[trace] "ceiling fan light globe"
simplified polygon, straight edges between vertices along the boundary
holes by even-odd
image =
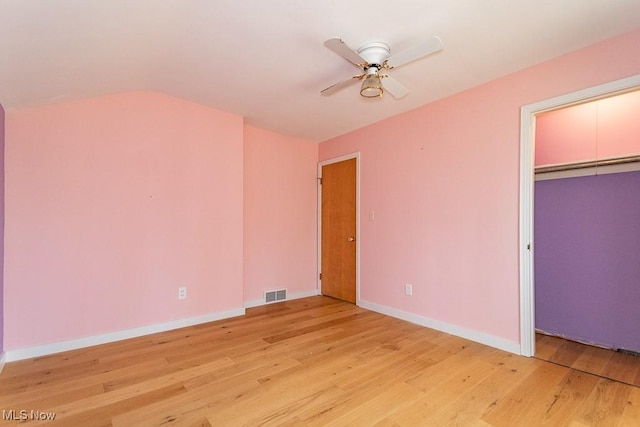
[[[383,91],[382,84],[379,76],[375,75],[368,75],[363,82],[361,88],[360,93],[362,97],[369,98],[382,97]]]

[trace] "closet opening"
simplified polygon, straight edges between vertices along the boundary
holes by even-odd
[[[535,318],[536,344],[535,357],[593,374],[635,385],[640,358],[640,338],[636,325],[640,324],[640,311],[636,310],[640,299],[640,176],[640,91],[632,91],[543,113],[536,116],[535,140],[534,237]]]
[[[620,112],[609,114],[599,105],[596,114],[601,116],[591,128],[596,127],[595,142],[580,146],[575,145],[579,135],[587,133],[588,125],[571,130],[567,127],[561,128],[568,142],[555,153],[551,153],[536,149],[536,143],[545,132],[535,124],[547,120],[553,122],[554,115],[572,115],[577,110],[588,110],[592,108],[591,102],[613,103],[617,95],[635,97],[640,89],[640,74],[631,77],[525,106],[521,110],[520,241],[520,305],[521,354],[528,356],[536,355],[536,328],[543,330],[549,325],[538,325],[536,314],[545,324],[544,303],[535,304],[538,281],[544,279],[544,274],[539,272],[533,260],[544,254],[534,236],[534,222],[538,225],[540,218],[534,218],[534,194],[543,195],[536,187],[549,186],[553,181],[562,183],[561,187],[581,179],[596,179],[602,183],[624,175],[637,173],[633,169],[640,165],[637,158],[640,154],[640,138],[636,137],[630,144],[633,149],[622,152],[614,152],[603,133],[620,116]],[[621,252],[610,246],[598,252],[598,259],[613,260],[613,266],[600,275],[608,283],[634,273],[620,273],[620,269],[615,267]],[[590,206],[585,211],[610,223],[620,221],[608,198],[597,208]],[[585,272],[571,262],[563,263],[563,268],[583,273],[581,281],[586,281]],[[585,245],[574,244],[569,250],[584,257]],[[601,328],[611,321],[611,317],[590,313],[599,320]],[[585,290],[572,293],[574,300],[586,302]],[[616,305],[600,293],[596,300],[603,305]],[[580,190],[572,188],[563,188],[572,197],[579,195]],[[560,227],[561,235],[571,226],[576,228],[578,220],[566,227]],[[592,230],[585,235],[594,239],[600,230]],[[551,288],[551,295],[559,293],[561,288]],[[630,199],[626,198],[627,209],[635,209],[628,206]],[[633,348],[624,348],[621,350],[633,352]],[[561,312],[567,306],[559,305]],[[629,300],[636,297],[628,293]],[[545,291],[541,286],[541,297]],[[636,115],[640,109],[635,107]],[[613,135],[614,140],[620,135]],[[534,173],[537,165],[538,173]],[[571,152],[573,158],[568,157]]]

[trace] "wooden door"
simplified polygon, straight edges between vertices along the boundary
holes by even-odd
[[[322,294],[350,302],[356,303],[356,158],[322,166],[322,188],[321,225],[322,229],[321,244],[321,284]]]

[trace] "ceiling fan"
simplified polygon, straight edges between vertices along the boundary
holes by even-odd
[[[390,56],[390,47],[386,43],[379,41],[368,42],[356,50],[351,49],[342,39],[335,37],[324,42],[324,46],[341,56],[362,70],[363,73],[328,87],[321,91],[321,95],[330,95],[354,82],[362,80],[360,95],[369,98],[382,97],[385,90],[398,99],[408,94],[408,89],[389,75],[380,73],[384,70],[390,70],[434,53],[442,49],[442,40],[436,36],[427,41]]]

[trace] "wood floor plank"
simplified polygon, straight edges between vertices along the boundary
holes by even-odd
[[[186,393],[168,400],[159,401],[118,414],[112,417],[112,427],[124,427],[133,426],[140,427],[170,425],[185,425],[196,424],[204,418],[212,425],[216,425],[206,416],[216,408],[220,407],[224,408],[235,400],[242,399],[256,392],[255,383],[223,382],[219,384],[225,388],[211,388],[203,387],[188,389]]]
[[[132,394],[120,399],[112,399],[113,396],[103,395],[96,398],[104,398],[100,405],[96,405],[84,407],[80,406],[70,408],[69,406],[63,407],[54,407],[53,412],[57,413],[56,425],[73,427],[82,426],[111,426],[113,417],[126,412],[134,408],[148,405],[154,402],[168,400],[175,398],[180,395],[183,395],[186,391],[182,385],[177,383]],[[83,403],[89,399],[82,399]],[[38,425],[41,423],[36,423],[33,425]],[[93,397],[89,400],[94,400]]]
[[[69,388],[59,388],[52,390],[47,389],[43,391],[16,394],[12,396],[8,396],[2,399],[2,405],[6,408],[48,408],[60,406],[72,401],[76,401],[88,397],[95,396],[99,396],[103,394],[105,390],[102,384],[96,383],[91,385]]]
[[[390,412],[406,410],[417,400],[422,397],[422,393],[414,388],[403,382],[398,382],[386,388],[383,393],[372,393],[369,399],[360,404],[355,405],[343,414],[329,422],[323,422],[323,426],[338,426],[357,425],[365,418],[369,424],[373,424],[382,421]],[[365,393],[370,388],[362,387],[362,393]]]
[[[579,343],[572,341],[567,340],[563,340],[562,344],[556,351],[549,359],[549,361],[565,366],[572,366],[576,361],[583,353],[585,349],[585,346]]]
[[[205,371],[182,381],[187,393],[169,401],[163,401],[114,417],[114,426],[126,425],[146,426],[162,425],[169,422],[177,425],[188,424],[198,419],[198,414],[207,415],[213,407],[217,412],[224,411],[216,408],[231,408],[239,402],[243,402],[262,392],[259,386],[259,378],[293,368],[300,364],[295,359],[281,357],[264,357],[246,360],[218,370],[209,372]]]
[[[28,391],[34,388],[41,388],[53,384],[67,380],[71,376],[84,376],[90,373],[94,372],[99,363],[98,359],[94,359],[76,363],[66,363],[55,369],[47,369],[43,370],[37,369],[29,373],[25,373],[19,377],[15,377],[14,381],[9,380],[5,385],[4,380],[0,386],[0,395],[12,394],[18,391],[12,384],[19,384],[21,391]],[[7,384],[10,388],[6,388]]]
[[[585,402],[575,420],[587,425],[608,426],[616,426],[621,418],[623,413],[627,406],[632,388],[622,383],[606,379],[600,379],[594,389]]]
[[[640,416],[640,387],[636,387],[631,389],[629,394],[628,399],[619,422],[619,427],[634,427],[639,424]]]
[[[539,333],[536,333],[535,338],[535,349],[536,357],[545,360],[550,360],[552,356],[556,353],[564,341],[561,338]]]
[[[585,350],[582,354],[570,367],[597,375],[602,375],[605,368],[615,353],[608,349],[592,346],[585,346]]]
[[[575,412],[579,409],[595,387],[599,379],[595,376],[578,371],[571,370],[563,379],[551,392],[553,395],[553,402],[545,409],[539,408],[533,418],[539,418],[541,426],[547,426],[566,425],[571,421]]]
[[[434,385],[450,380],[451,377],[463,377],[471,374],[475,368],[474,364],[484,360],[481,356],[490,354],[495,350],[489,347],[474,343],[467,342],[462,350],[453,354],[446,358],[425,368],[416,374],[406,382],[423,391],[434,389]]]
[[[535,425],[540,422],[542,416],[556,401],[556,396],[550,391],[557,388],[561,382],[565,380],[571,371],[563,367],[547,363],[540,365],[515,388],[493,403],[483,416],[482,419],[492,425],[501,426]]]
[[[17,407],[23,407],[26,402],[45,399],[59,394],[72,393],[78,390],[91,389],[91,390],[100,389],[105,390],[104,382],[119,379],[128,378],[141,372],[151,376],[156,376],[161,368],[167,365],[166,361],[156,359],[152,359],[118,369],[109,369],[105,370],[96,368],[95,372],[88,375],[69,375],[66,381],[62,381],[55,383],[46,383],[42,382],[38,387],[33,387],[28,391],[2,396],[2,402],[8,406]]]
[[[148,351],[150,347],[153,343],[149,337],[140,337],[140,338],[124,340],[111,343],[107,346],[100,345],[28,359],[14,362],[6,365],[2,374],[3,378],[14,376],[21,376],[27,373],[32,373],[38,371],[45,371],[54,368],[59,368],[62,366],[68,366],[89,361],[95,362],[103,356],[113,354],[120,354],[124,352],[130,351],[138,353],[141,351]]]
[[[470,363],[468,362],[448,375],[448,378],[440,380],[424,387],[422,397],[409,407],[395,410],[389,418],[403,425],[456,425],[458,418],[457,414],[451,416],[449,408],[454,406],[460,395],[475,387],[489,376],[497,367],[480,359]]]
[[[214,425],[222,425],[232,418],[239,425],[253,425],[276,424],[287,419],[290,414],[291,408],[296,408],[316,399],[318,395],[324,393],[328,387],[325,383],[317,383],[309,382],[307,386],[301,387],[305,382],[305,378],[301,378],[297,381],[293,381],[300,387],[288,387],[279,383],[272,383],[262,384],[251,393],[245,395],[222,408],[218,408],[215,412],[208,414],[208,417]]]
[[[634,355],[569,340],[565,338],[536,333],[536,353],[534,357],[574,369],[633,385],[640,385],[640,357]]]
[[[619,352],[615,352],[610,359],[601,372],[601,375],[611,379],[629,384],[633,384],[637,375],[640,371],[640,357],[635,356]]]
[[[480,418],[507,393],[517,386],[535,370],[535,365],[530,363],[530,360],[502,352],[497,351],[485,360],[490,364],[490,375],[485,378],[477,377],[480,382],[469,383],[461,393],[448,404],[441,405],[432,412],[422,413],[425,418],[424,422],[430,425],[447,427],[452,426],[490,425]],[[395,419],[395,414],[390,417]]]
[[[137,397],[142,394],[148,394],[153,397],[150,401],[155,400],[157,390],[164,390],[166,389],[172,393],[182,393],[186,392],[183,382],[189,379],[194,378],[212,371],[223,369],[233,363],[229,360],[224,359],[188,369],[175,373],[155,377],[146,381],[96,396],[84,397],[76,401],[61,405],[52,407],[51,410],[61,415],[61,417],[72,419],[83,418],[85,413],[99,412],[101,408],[113,408],[122,406],[128,410],[136,406],[125,402],[135,402]]]

